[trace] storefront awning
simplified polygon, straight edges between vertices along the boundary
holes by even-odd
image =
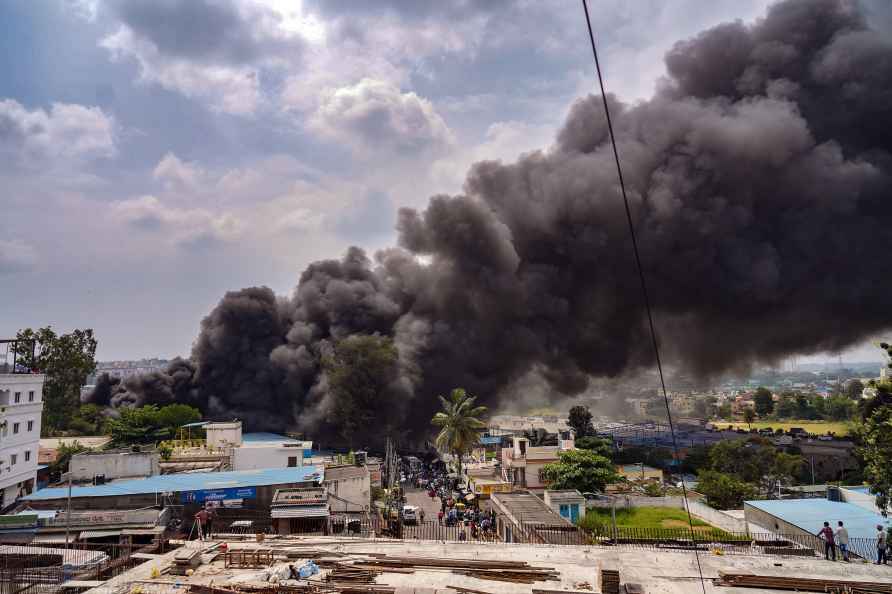
[[[83,540],[103,538],[116,536],[120,536],[123,531],[119,529],[117,530],[94,530],[82,531],[80,534],[80,539]]]
[[[271,509],[271,518],[326,518],[330,515],[326,506],[290,506],[288,507],[280,507]]]

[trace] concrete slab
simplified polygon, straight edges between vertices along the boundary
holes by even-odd
[[[405,557],[433,557],[460,560],[524,561],[535,567],[555,568],[560,579],[526,584],[488,580],[457,574],[449,569],[418,568],[414,573],[382,573],[375,582],[398,587],[400,591],[430,594],[454,594],[453,585],[495,594],[531,593],[535,590],[559,592],[587,591],[597,593],[601,568],[619,570],[622,582],[640,583],[647,594],[690,594],[704,591],[708,594],[755,594],[775,591],[714,586],[712,582],[722,572],[819,578],[840,578],[869,581],[892,581],[892,567],[856,563],[846,564],[829,562],[816,558],[792,558],[763,556],[699,554],[683,551],[664,551],[611,547],[565,546],[489,543],[445,543],[425,541],[399,541],[384,539],[349,539],[330,537],[269,539],[261,545],[249,542],[229,542],[230,549],[270,548],[279,559],[273,572],[265,570],[224,568],[222,560],[201,566],[192,577],[152,576],[151,565],[159,569],[172,560],[173,553],[169,553],[120,576],[93,590],[89,594],[118,594],[128,591],[124,586],[129,582],[150,580],[158,594],[172,592],[191,583],[218,584],[233,581],[269,586],[269,573],[278,573],[285,564],[286,551],[300,557],[299,550],[307,550],[307,557],[319,558],[321,551],[345,558],[384,554]],[[303,562],[293,558],[290,562],[298,566]],[[701,586],[700,571],[705,579]],[[160,589],[166,583],[169,590]]]

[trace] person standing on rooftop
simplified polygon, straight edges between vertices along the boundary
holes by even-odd
[[[848,545],[849,547],[849,537],[848,532],[844,525],[843,521],[838,521],[838,527],[835,531],[834,538],[835,536],[835,541],[839,548],[844,562],[849,562]]]
[[[833,561],[836,561],[836,552],[834,542],[834,535],[833,530],[830,526],[829,522],[823,522],[823,528],[816,534],[824,540],[825,559],[830,561],[831,555]]]

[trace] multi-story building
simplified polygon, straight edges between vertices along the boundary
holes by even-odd
[[[0,509],[4,509],[13,503],[18,497],[29,494],[35,490],[38,461],[38,454],[43,402],[43,388],[45,376],[40,374],[15,373],[17,374],[0,374]]]
[[[542,470],[545,465],[558,462],[561,451],[575,449],[574,435],[572,431],[565,431],[558,434],[558,444],[553,446],[530,446],[527,437],[512,437],[512,447],[502,449],[501,460],[505,481],[517,487],[532,489],[544,489],[547,485],[542,476]]]

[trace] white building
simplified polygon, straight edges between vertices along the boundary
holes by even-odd
[[[8,507],[20,496],[28,494],[35,490],[43,403],[42,393],[45,376],[41,374],[0,374],[0,509]]]
[[[270,433],[243,433],[241,421],[231,422],[217,422],[204,425],[208,448],[225,452],[229,455],[231,470],[236,471],[273,468],[303,467],[305,458],[309,458],[313,442],[297,440],[281,435]]]
[[[329,506],[332,512],[354,513],[368,511],[370,507],[370,472],[366,466],[341,465],[325,467],[323,483],[329,498]]]

